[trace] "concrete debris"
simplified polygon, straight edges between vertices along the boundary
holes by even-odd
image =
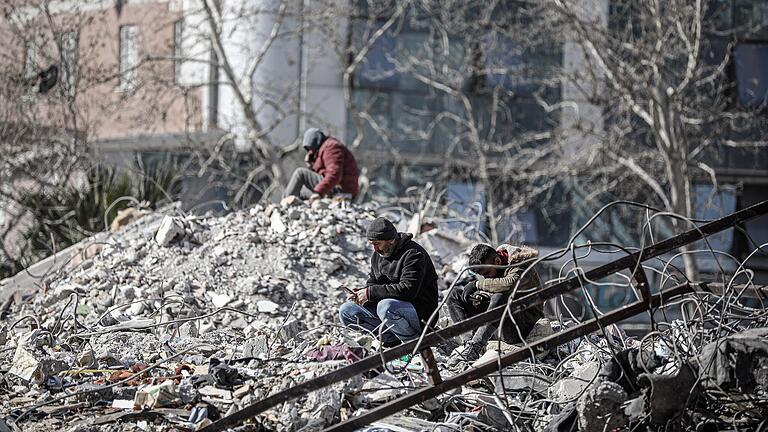
[[[370,209],[322,198],[311,208],[300,200],[287,200],[277,206],[257,207],[219,217],[181,216],[173,207],[170,214],[148,213],[130,223],[129,211],[96,255],[88,255],[88,266],[82,264],[49,280],[46,290],[12,304],[0,326],[0,338],[8,349],[0,352],[0,368],[7,384],[0,383],[0,418],[14,410],[68,391],[81,389],[88,395],[50,403],[68,417],[63,426],[74,426],[78,419],[97,418],[111,424],[119,420],[103,415],[106,406],[132,413],[134,408],[150,411],[184,408],[189,411],[204,399],[207,414],[195,414],[198,426],[292,384],[332,370],[345,360],[308,363],[304,353],[326,334],[330,344],[352,343],[336,328],[338,307],[347,297],[341,286],[356,286],[365,275],[370,256],[363,225],[376,216]],[[265,418],[271,429],[296,430],[318,419],[324,425],[338,420],[344,394],[356,391],[354,385],[311,401],[310,405],[286,414],[274,409]],[[190,428],[189,412],[181,424],[166,415],[143,417],[119,416],[125,430],[136,430],[139,421],[149,421],[147,428],[157,431]],[[33,314],[41,329],[32,337],[36,322],[26,318],[9,330],[10,323]],[[31,425],[46,421],[35,416],[23,420]],[[335,288],[329,286],[329,272],[334,272]],[[80,409],[65,408],[73,402],[83,404]],[[105,385],[112,385],[112,392],[97,390]],[[158,368],[142,369],[158,362]]]
[[[574,401],[579,398],[587,387],[594,382],[600,370],[600,364],[595,361],[575,366],[569,376],[558,381],[549,388],[549,397],[561,404]]]
[[[611,381],[603,381],[589,388],[579,399],[577,403],[578,419],[579,430],[587,432],[597,432],[614,429],[625,426],[628,422],[628,418],[621,408],[622,404],[627,400],[627,394],[620,385]]]
[[[284,198],[281,200],[280,205],[283,208],[295,207],[300,206],[305,206],[305,202],[298,197],[293,195]]]
[[[221,308],[227,305],[232,299],[232,297],[226,294],[211,293],[211,301],[216,308]]]
[[[270,228],[276,233],[281,234],[286,232],[287,228],[283,221],[281,216],[278,211],[273,211],[270,217]]]
[[[9,374],[14,375],[22,379],[23,381],[35,384],[42,384],[47,378],[60,372],[69,369],[74,362],[69,363],[60,359],[54,358],[52,354],[46,353],[45,350],[33,350],[20,344],[16,349],[12,362],[12,366],[8,371]],[[74,360],[73,355],[71,360]]]
[[[761,392],[768,392],[768,328],[755,328],[740,332],[710,343],[703,347],[700,354],[696,360],[705,378],[703,383],[707,388],[741,391],[748,393]]]
[[[134,407],[139,410],[146,409],[151,409],[174,405],[178,399],[178,395],[174,381],[169,380],[162,383],[163,384],[146,386],[138,390],[134,399]]]
[[[323,198],[308,204],[292,197],[277,205],[259,206],[221,216],[180,216],[180,212],[125,212],[110,237],[76,266],[51,276],[39,293],[13,301],[0,327],[0,430],[154,431],[199,430],[215,420],[284,389],[342,367],[381,349],[374,335],[339,329],[337,308],[347,297],[344,287],[360,287],[369,269],[370,247],[364,235],[366,224],[376,216],[370,208]],[[692,430],[701,423],[712,429],[756,430],[768,413],[764,398],[768,388],[768,332],[763,315],[757,315],[745,329],[740,323],[691,329],[690,320],[660,328],[641,343],[612,326],[528,356],[525,360],[361,429],[366,431],[457,430],[603,431],[623,428],[635,430]],[[421,354],[403,356],[365,374],[303,396],[260,414],[253,421],[252,430],[315,431],[375,408],[429,384]],[[421,223],[419,235],[441,272],[442,298],[467,259],[466,250],[474,243],[440,225],[426,231]],[[543,339],[576,324],[562,316],[539,320],[525,342]],[[447,362],[456,341],[447,341],[432,351],[444,380],[463,371]],[[491,340],[476,366],[520,349],[520,345]],[[18,414],[36,407],[15,425]],[[437,325],[451,325],[444,316]]]
[[[167,246],[176,239],[177,239],[183,236],[185,232],[184,225],[180,219],[169,216],[165,216],[160,225],[155,237],[156,242],[161,246]]]
[[[134,408],[134,404],[135,404],[134,400],[116,399],[112,401],[112,403],[111,408],[132,410]]]
[[[272,313],[276,312],[279,308],[278,304],[268,300],[259,300],[256,305],[258,312],[265,313]]]

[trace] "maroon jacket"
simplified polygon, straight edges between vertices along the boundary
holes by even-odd
[[[329,193],[338,185],[344,193],[348,193],[355,197],[359,193],[358,177],[359,173],[355,159],[351,152],[339,141],[335,138],[329,136],[321,145],[312,167],[312,170],[323,176],[323,180],[314,188],[314,192],[324,196]]]

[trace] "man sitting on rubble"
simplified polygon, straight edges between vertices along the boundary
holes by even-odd
[[[336,138],[328,136],[317,128],[310,128],[305,133],[303,140],[303,146],[307,152],[304,161],[310,168],[298,168],[294,171],[290,180],[284,191],[284,197],[291,196],[296,196],[302,199],[314,200],[323,196],[340,193],[347,194],[352,198],[356,197],[359,191],[358,178],[359,173],[355,158],[349,150]]]
[[[406,233],[398,233],[392,222],[380,216],[372,222],[367,230],[367,237],[374,249],[371,259],[371,272],[364,288],[358,289],[348,296],[349,301],[341,305],[339,313],[341,322],[344,326],[366,330],[377,337],[381,329],[383,346],[390,347],[418,337],[424,325],[437,308],[438,302],[437,274],[430,258],[425,249],[411,239],[413,235]]]
[[[478,268],[473,271],[479,276],[477,280],[469,283],[461,289],[453,289],[448,296],[447,305],[451,319],[456,323],[501,305],[506,305],[511,294],[515,292],[517,298],[541,287],[540,280],[533,267],[523,274],[530,263],[523,262],[538,256],[538,251],[527,246],[518,247],[505,244],[495,249],[486,244],[478,244],[470,251],[469,266],[483,265],[508,266],[493,268]],[[511,344],[521,343],[529,334],[538,320],[543,317],[543,309],[540,305],[511,317],[505,315],[501,333],[501,341]],[[498,322],[485,325],[477,329],[468,342],[454,352],[453,361],[475,361],[483,353],[486,343],[498,334]]]

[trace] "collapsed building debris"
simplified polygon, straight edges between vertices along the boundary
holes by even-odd
[[[687,283],[672,275],[652,298],[640,286],[646,278],[635,275],[626,288],[639,293],[637,302],[582,323],[556,318],[542,321],[528,348],[497,344],[476,364],[447,365],[453,338],[504,311],[491,311],[384,352],[375,336],[339,329],[336,312],[346,295],[341,286],[358,286],[364,278],[370,254],[361,222],[373,218],[373,209],[327,200],[308,206],[298,199],[218,217],[149,214],[117,230],[104,244],[100,253],[72,270],[48,277],[48,289],[12,304],[0,335],[6,342],[0,353],[2,429],[43,430],[64,427],[70,430],[220,430],[248,421],[243,430],[348,430],[364,426],[364,430],[603,430],[607,428],[690,429],[699,424],[716,431],[729,424],[745,430],[757,428],[768,412],[764,309],[743,305],[734,290],[707,291],[706,284]],[[640,340],[628,337],[612,323],[651,308],[670,312],[685,293],[698,313],[665,323]],[[591,271],[550,281],[548,297],[528,296],[511,302],[511,311],[554,297],[600,276]],[[605,273],[633,267],[641,259],[628,255],[621,265],[601,270]],[[451,251],[452,261],[462,257]]]

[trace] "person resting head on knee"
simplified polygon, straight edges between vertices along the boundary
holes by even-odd
[[[514,293],[514,298],[519,298],[521,293],[528,293],[541,287],[540,279],[534,269],[529,267],[533,258],[538,257],[538,251],[529,247],[504,244],[496,248],[486,244],[478,244],[471,249],[468,265],[476,266],[473,270],[477,279],[461,288],[457,287],[448,295],[447,304],[450,316],[454,323],[462,321],[486,311],[506,304]],[[537,320],[543,317],[543,308],[539,306],[504,319],[501,331],[501,340],[508,343],[519,343],[529,334]],[[498,322],[482,326],[473,333],[471,339],[455,352],[451,363],[476,360],[482,353],[487,342],[498,334]]]

